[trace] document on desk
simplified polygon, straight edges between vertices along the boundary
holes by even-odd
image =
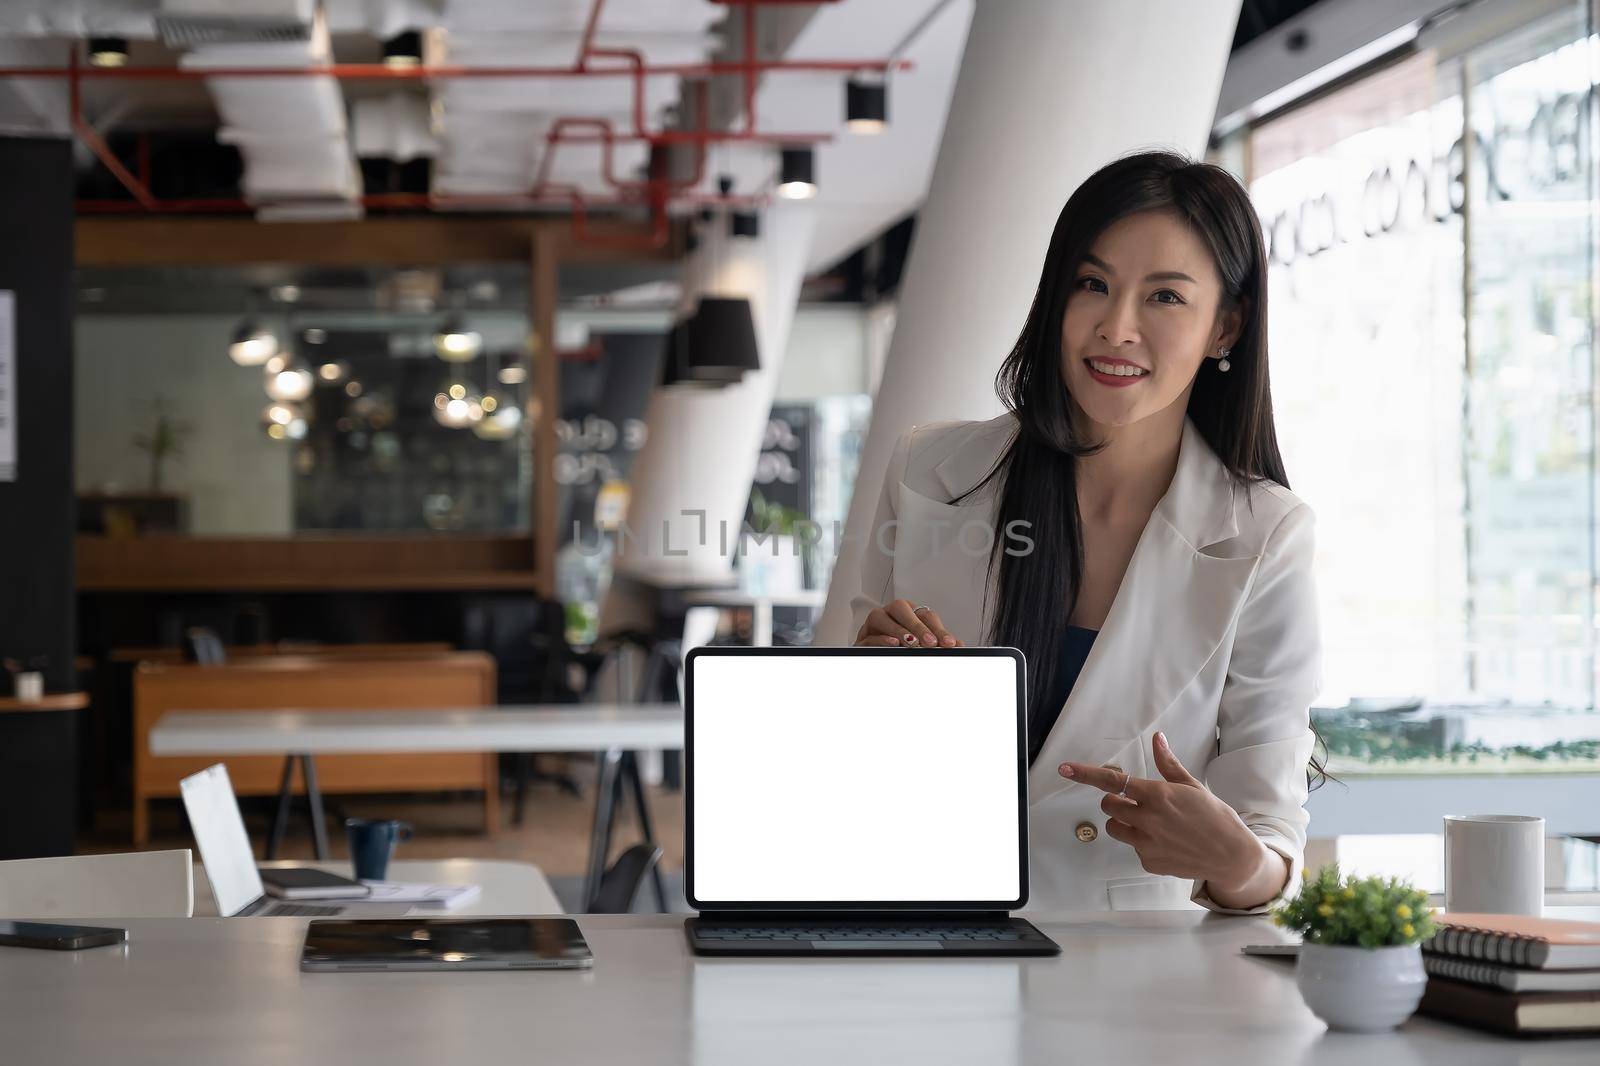
[[[476,900],[481,894],[481,884],[435,884],[416,882],[403,882],[366,880],[361,882],[371,888],[371,894],[360,902],[367,903],[404,903],[420,908],[437,909],[443,911],[453,910]]]

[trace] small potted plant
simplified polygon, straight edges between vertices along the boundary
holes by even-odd
[[[1394,1028],[1411,1015],[1419,1003],[1426,981],[1419,944],[1432,936],[1436,928],[1426,893],[1395,878],[1341,878],[1337,863],[1307,872],[1299,893],[1278,908],[1272,917],[1279,926],[1299,932],[1302,938],[1296,973],[1298,987],[1308,1007],[1332,1028],[1373,1033]]]

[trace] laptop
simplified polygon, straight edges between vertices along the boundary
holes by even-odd
[[[725,956],[1056,955],[1060,947],[1025,920],[1009,915],[1028,901],[1027,763],[1024,659],[1012,648],[918,649],[701,647],[688,653],[685,682],[686,898],[699,915],[684,923],[690,946],[696,954]]]
[[[353,913],[365,915],[403,915],[410,909],[403,905],[362,905],[357,908],[340,904],[317,904],[277,901],[266,895],[226,767],[218,763],[180,781],[180,791],[218,912],[223,917],[262,916],[329,916]]]

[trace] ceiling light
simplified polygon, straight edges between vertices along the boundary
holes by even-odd
[[[269,291],[273,300],[283,303],[293,303],[298,301],[301,295],[301,289],[295,284],[282,284],[274,287]]]
[[[522,412],[514,402],[502,395],[492,392],[484,395],[479,405],[482,412],[481,417],[472,424],[472,432],[481,439],[495,441],[506,440],[515,435],[521,424]]]
[[[887,87],[885,83],[867,81],[853,78],[846,81],[846,125],[853,133],[876,134],[882,132],[887,123]]]
[[[501,368],[498,373],[498,379],[502,384],[509,385],[521,384],[527,380],[527,371],[525,367],[513,365]]]
[[[449,428],[466,428],[483,417],[482,399],[464,381],[452,380],[447,382],[435,396],[433,402],[433,414],[438,423]]]
[[[693,381],[720,384],[736,382],[748,371],[759,370],[760,364],[751,306],[747,298],[701,296],[695,313],[688,321],[688,358],[687,376]]]
[[[745,373],[760,367],[750,303],[746,298],[701,297],[695,312],[686,319],[676,323],[667,338],[661,386],[674,389],[715,388],[738,382]]]
[[[123,67],[128,61],[128,40],[122,37],[102,36],[88,38],[89,64],[98,67]]]
[[[355,380],[351,380],[345,384],[344,389],[345,394],[352,399],[360,397],[363,392],[363,387],[359,381]]]
[[[661,376],[658,384],[663,388],[678,388],[692,386],[696,384],[687,377],[688,359],[688,319],[682,319],[675,322],[665,337]]]
[[[473,404],[464,399],[447,399],[443,406],[435,405],[434,413],[436,420],[442,425],[448,428],[465,428],[471,425],[473,420],[471,416]]]
[[[342,382],[348,377],[350,370],[349,364],[342,360],[336,360],[323,363],[318,367],[318,377],[322,383],[335,384]]]
[[[759,215],[754,212],[736,212],[731,213],[729,217],[729,227],[730,235],[734,237],[747,237],[754,238],[759,236]]]
[[[312,344],[323,344],[326,340],[326,331],[320,328],[313,327],[304,330],[302,336],[305,343]]]
[[[397,34],[385,41],[383,50],[384,64],[391,69],[412,69],[422,64],[422,42],[421,33],[416,30],[409,30]]]
[[[482,347],[482,335],[476,332],[469,330],[462,316],[457,314],[449,317],[434,334],[433,342],[436,353],[440,359],[449,362],[469,362],[478,355]]]
[[[814,177],[814,150],[808,146],[782,148],[780,155],[780,176],[777,191],[780,196],[791,199],[809,199],[816,195],[817,187]]]
[[[295,403],[306,400],[311,394],[314,386],[314,377],[308,369],[302,366],[290,364],[274,372],[269,371],[266,376],[265,387],[267,394],[271,399],[284,403]]]
[[[269,405],[263,411],[261,419],[262,425],[268,437],[275,440],[302,440],[307,434],[310,426],[303,410],[294,403],[277,402]]]
[[[240,322],[233,332],[229,348],[229,354],[233,361],[240,366],[253,367],[262,365],[278,353],[278,341],[275,335],[255,319],[247,318]]]

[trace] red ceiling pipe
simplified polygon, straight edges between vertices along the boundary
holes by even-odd
[[[154,210],[157,201],[147,186],[131,173],[127,169],[98,134],[82,117],[78,58],[74,48],[70,57],[69,103],[71,124],[76,136],[84,143],[146,210]]]
[[[613,174],[611,149],[614,132],[608,119],[578,116],[564,116],[556,121],[547,133],[545,151],[541,154],[540,165],[532,188],[535,195],[547,184],[555,149],[565,138],[566,130],[573,127],[591,126],[597,128],[602,145],[602,174],[609,185],[624,192],[637,192],[652,198],[659,194],[670,197],[698,186],[704,177],[707,151],[703,142],[697,144],[694,171],[688,179],[678,182],[664,181],[652,177],[643,182],[623,182]],[[703,132],[706,103],[706,84],[702,82],[696,86],[697,114],[697,132]],[[636,109],[636,122],[643,113]],[[654,138],[646,137],[654,145]]]
[[[585,64],[585,58],[592,48],[605,0],[595,0],[590,12],[580,43],[576,67],[582,69]]]
[[[330,76],[350,78],[487,77],[548,77],[628,75],[633,79],[633,135],[618,135],[606,119],[562,118],[551,128],[535,188],[526,196],[444,196],[433,194],[379,194],[362,198],[364,206],[463,205],[529,206],[545,202],[550,156],[568,128],[577,124],[595,127],[596,138],[570,139],[572,143],[602,143],[604,180],[624,194],[617,203],[642,195],[651,205],[652,231],[644,243],[657,248],[667,241],[667,198],[726,203],[733,199],[683,196],[703,179],[706,143],[728,140],[759,140],[777,143],[830,141],[829,134],[760,134],[755,128],[756,73],[760,70],[847,70],[909,68],[910,63],[844,61],[758,62],[755,53],[755,5],[786,0],[723,0],[744,7],[744,62],[737,64],[708,64],[650,67],[639,50],[592,48],[605,0],[595,0],[582,35],[577,63],[571,68],[415,68],[395,70],[379,65],[336,64],[320,68],[255,68],[220,71],[147,68],[96,68],[93,75],[193,80],[216,76]],[[691,131],[646,131],[644,77],[665,72],[691,77],[690,70],[742,74],[745,84],[747,127],[738,133],[717,133],[701,127]],[[215,211],[250,210],[250,204],[236,199],[158,201],[149,191],[147,146],[142,146],[141,164],[146,180],[135,179],[81,117],[79,83],[82,73],[74,50],[70,70],[75,131],[132,194],[144,210]],[[611,145],[623,137],[657,144],[693,143],[697,146],[695,174],[684,183],[652,178],[640,183],[622,182],[611,170]],[[585,240],[586,209],[601,202],[572,186],[564,186],[565,195],[574,212],[574,237]],[[45,68],[0,68],[0,76],[59,76],[62,72]],[[127,210],[118,201],[83,201],[81,207],[91,211]],[[590,68],[589,58],[623,58],[625,68]],[[589,234],[587,239],[604,243],[639,243],[633,238],[597,238]]]
[[[693,188],[704,179],[706,154],[705,145],[699,145],[695,154],[695,168],[690,177],[682,181],[674,182],[651,178],[640,182],[625,181],[614,175],[612,163],[612,142],[610,136],[602,136],[602,175],[607,184],[625,194],[632,193],[647,196],[656,191],[671,195]],[[546,148],[541,157],[539,171],[533,186],[535,193],[546,184],[556,146],[564,141],[564,131],[573,126],[595,126],[605,134],[610,134],[610,123],[605,119],[568,116],[557,120],[552,126],[546,138]]]
[[[340,80],[407,81],[430,79],[616,77],[641,75],[695,78],[740,74],[749,68],[744,62],[645,65],[640,71],[622,67],[603,67],[576,69],[569,67],[468,67],[445,65],[395,69],[379,64],[333,64],[309,67],[264,67],[195,69],[156,67],[89,68],[80,71],[80,77],[90,80],[196,81],[222,77],[332,77]],[[911,60],[886,61],[865,59],[851,60],[757,60],[755,69],[765,72],[848,73],[858,71],[886,72],[892,70],[909,71],[915,67]],[[0,77],[35,78],[70,78],[70,68],[32,66],[28,67],[0,67]]]
[[[756,24],[756,11],[754,5],[746,4],[743,9],[743,48],[745,69],[743,74],[745,85],[745,111],[746,115],[745,132],[753,132],[756,127],[756,114],[757,76],[755,68],[756,56],[755,42]]]

